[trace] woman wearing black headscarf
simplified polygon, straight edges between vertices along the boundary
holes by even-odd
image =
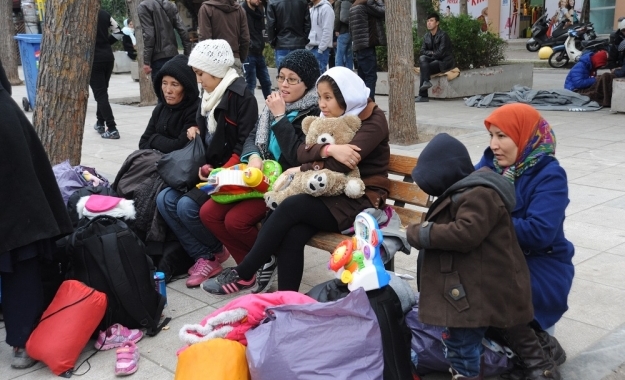
[[[0,270],[3,308],[6,331],[6,343],[13,347],[13,357],[11,365],[14,368],[28,368],[36,362],[26,354],[24,347],[44,308],[43,292],[39,264],[41,258],[51,257],[54,240],[61,236],[72,232],[72,225],[46,153],[32,125],[15,101],[11,97],[11,87],[0,61],[0,117],[0,198],[2,203],[0,207]]]

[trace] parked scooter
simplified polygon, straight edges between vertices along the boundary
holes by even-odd
[[[592,24],[582,25],[569,30],[567,39],[564,44],[553,48],[553,52],[549,58],[548,62],[551,67],[558,68],[564,67],[571,61],[575,63],[578,62],[582,55],[587,52],[592,52],[608,48],[609,43],[607,39],[600,40],[596,40],[596,34]]]
[[[567,28],[561,23],[557,25],[553,32],[551,37],[547,36],[547,34],[549,27],[549,21],[547,15],[547,10],[545,9],[544,13],[532,26],[532,37],[526,42],[526,49],[531,52],[537,51],[544,46],[555,46],[564,44],[567,38]]]

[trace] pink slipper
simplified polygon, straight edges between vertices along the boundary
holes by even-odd
[[[134,373],[138,370],[138,362],[140,357],[138,349],[134,342],[128,341],[123,344],[120,348],[116,350],[116,357],[115,376],[125,376],[130,375]]]

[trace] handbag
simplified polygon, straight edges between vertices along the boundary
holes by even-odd
[[[198,172],[200,167],[205,164],[205,150],[203,142],[200,138],[194,138],[184,147],[178,150],[163,155],[157,164],[157,171],[165,183],[169,186],[182,192],[186,192],[193,187],[199,182]]]

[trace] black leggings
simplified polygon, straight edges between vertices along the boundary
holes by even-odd
[[[339,232],[337,221],[321,199],[305,194],[290,196],[282,202],[267,220],[261,229],[254,245],[243,261],[235,268],[242,279],[247,280],[252,278],[257,270],[263,266],[273,254],[277,257],[279,274],[278,283],[278,289],[282,291],[287,290],[298,291],[302,278],[304,266],[304,249],[306,244],[314,234],[320,231]]]

